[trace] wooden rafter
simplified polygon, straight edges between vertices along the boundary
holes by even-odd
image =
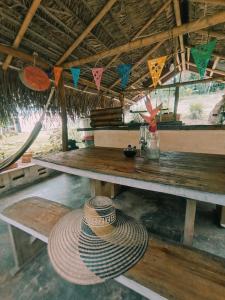
[[[207,37],[209,36],[214,37],[220,40],[223,39],[225,39],[225,34],[215,31],[211,30],[207,31],[208,30],[201,30],[195,33],[200,34],[207,36]]]
[[[187,48],[187,61],[189,64],[190,61],[190,48]],[[189,69],[189,65],[188,63],[187,65],[187,69]]]
[[[67,50],[57,62],[56,64],[59,65],[63,63],[69,56],[81,43],[87,36],[91,31],[99,22],[108,12],[115,3],[118,0],[109,0],[106,4],[97,15],[86,28],[81,34]]]
[[[216,57],[213,64],[212,69],[212,71],[210,73],[210,77],[212,77],[215,69],[216,69],[217,66],[220,60],[220,57]]]
[[[0,53],[6,54],[7,55],[11,55],[14,57],[16,57],[26,62],[33,62],[33,56],[23,52],[17,49],[15,49],[11,47],[5,46],[1,44],[0,45]],[[36,64],[41,67],[45,69],[47,69],[50,67],[52,67],[52,65],[42,59],[38,57],[36,60]],[[90,81],[83,78],[80,78],[79,82],[84,85],[88,86],[93,89],[96,89],[96,87],[95,83]],[[108,88],[101,85],[101,90],[104,92],[109,93],[113,95],[118,97],[119,95],[120,94]],[[64,75],[64,77],[70,80],[72,80],[72,77],[70,73],[69,72],[65,72]]]
[[[206,4],[204,3],[215,5],[220,5],[225,6],[225,1],[223,0],[190,0],[193,2],[201,3]]]
[[[160,8],[144,25],[133,37],[131,40],[132,41],[139,37],[140,37],[141,34],[152,24],[171,3],[172,0],[169,0],[165,2]],[[120,54],[118,54],[106,65],[105,69],[108,69],[112,64],[115,61],[119,58]]]
[[[175,16],[176,20],[176,24],[177,26],[181,26],[182,24],[181,20],[180,5],[179,0],[173,0]],[[181,52],[181,56],[182,66],[183,71],[185,71],[186,67],[185,60],[185,50],[183,38],[183,35],[179,35],[179,40]]]
[[[214,57],[219,57],[220,59],[225,60],[225,56],[217,53],[215,52],[213,52],[212,55]],[[185,46],[185,48],[186,48],[189,49],[187,48],[191,49],[191,47],[189,46]]]
[[[217,77],[213,78],[210,78],[197,80],[182,82],[177,82],[172,84],[162,85],[161,86],[159,85],[155,88],[151,86],[146,88],[141,88],[128,90],[123,93],[126,94],[137,92],[150,91],[158,89],[168,89],[170,88],[183,86],[195,84],[201,83],[205,83],[215,81],[222,81],[225,79],[222,77]],[[173,72],[169,72],[167,75],[167,76],[171,74],[171,76]]]
[[[171,35],[174,37],[199,30],[207,27],[216,25],[217,24],[224,23],[225,15],[225,11],[221,11],[217,13],[209,16],[206,16],[198,20],[179,26],[173,28],[173,29],[158,33],[148,37],[138,39],[115,48],[109,50],[103,51],[94,55],[77,60],[66,63],[62,65],[65,68],[69,68],[75,66],[79,66],[93,62],[98,60],[104,58],[127,52],[145,47],[161,41],[164,41],[169,39]]]
[[[133,71],[141,64],[148,59],[150,55],[151,55],[161,46],[162,42],[160,42],[156,44],[151,50],[147,51],[147,53],[139,60],[133,65],[131,71]],[[111,89],[115,86],[120,82],[120,79],[118,79],[110,86],[110,90]]]
[[[214,74],[221,76],[225,76],[225,71],[220,70],[216,69],[213,70],[212,68],[206,68],[206,71],[211,72],[213,71],[213,75]],[[197,69],[196,65],[194,63],[189,62],[189,63],[186,64],[190,64],[188,65]]]
[[[32,4],[27,13],[25,18],[13,43],[13,48],[18,48],[30,24],[32,19],[36,12],[41,2],[41,0],[33,0]],[[12,55],[8,55],[5,60],[2,67],[4,69],[2,70],[7,70],[8,67],[11,62],[13,57]]]

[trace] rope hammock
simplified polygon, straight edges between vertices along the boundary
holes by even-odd
[[[0,172],[4,170],[11,165],[17,161],[27,150],[33,143],[37,137],[42,127],[42,124],[47,110],[49,106],[54,93],[55,89],[56,88],[52,87],[49,97],[45,106],[42,114],[39,120],[35,125],[33,129],[28,138],[19,150],[14,154],[0,163]]]

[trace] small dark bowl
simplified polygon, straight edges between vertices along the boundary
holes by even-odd
[[[126,157],[131,158],[135,157],[137,153],[137,150],[135,149],[124,149],[123,152]]]

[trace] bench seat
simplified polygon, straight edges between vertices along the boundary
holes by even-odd
[[[154,237],[150,237],[149,245],[143,258],[132,268],[127,272],[115,280],[132,289],[149,299],[172,299],[183,300],[197,299],[220,300],[225,299],[225,260],[221,258],[196,249],[160,240]],[[26,242],[23,238],[23,247],[18,243],[17,234],[24,234],[28,237],[32,236],[47,244],[49,234],[53,227],[59,219],[72,209],[58,203],[37,197],[33,197],[22,200],[8,207],[0,214],[0,218],[9,224],[15,253],[17,261],[21,253],[25,260],[36,253],[28,250],[28,244],[31,246],[34,241]]]

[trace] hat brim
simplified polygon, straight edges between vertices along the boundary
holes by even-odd
[[[84,233],[81,228],[83,214],[83,210],[79,209],[71,212],[64,216],[54,227],[49,237],[48,248],[48,253],[52,264],[57,273],[65,279],[75,284],[86,285],[99,283],[111,278],[117,277],[133,266],[143,255],[147,247],[148,241],[148,234],[146,229],[139,223],[117,211],[117,220],[111,233],[103,236],[98,236],[93,233],[91,234]]]

